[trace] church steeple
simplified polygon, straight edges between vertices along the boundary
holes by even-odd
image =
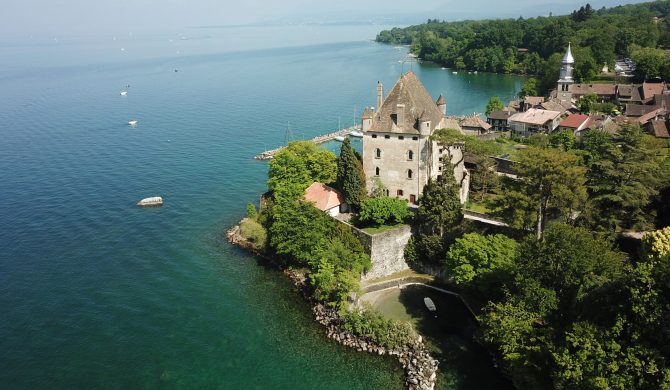
[[[560,77],[558,81],[557,94],[558,99],[566,102],[570,102],[571,98],[571,86],[574,82],[573,77],[574,63],[574,59],[571,51],[571,47],[570,42],[566,52],[563,57],[560,72]]]

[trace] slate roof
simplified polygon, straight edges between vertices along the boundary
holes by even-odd
[[[443,119],[443,115],[430,95],[412,71],[409,71],[400,77],[384,100],[379,110],[374,116],[372,125],[369,131],[374,132],[390,132],[418,134],[418,119],[422,117],[431,121],[432,128],[436,128]],[[393,118],[399,118],[397,104],[404,104],[402,116],[402,123],[395,123]]]
[[[306,201],[314,203],[315,207],[323,211],[331,209],[345,202],[343,196],[336,190],[319,182],[315,182],[306,189],[304,197]]]

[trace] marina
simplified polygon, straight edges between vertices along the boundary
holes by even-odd
[[[333,140],[344,140],[344,136],[345,137],[349,135],[360,137],[362,136],[361,129],[361,125],[355,125],[348,128],[341,129],[335,132],[330,133],[312,138],[311,141],[317,144],[324,143]],[[273,158],[276,154],[283,150],[285,146],[266,151],[265,151],[255,156],[254,159],[259,160],[269,160]]]

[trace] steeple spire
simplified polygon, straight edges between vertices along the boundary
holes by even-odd
[[[562,60],[562,63],[565,64],[574,64],[574,59],[571,52],[571,44],[570,41],[566,52]]]

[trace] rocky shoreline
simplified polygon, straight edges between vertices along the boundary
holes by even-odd
[[[360,352],[365,352],[380,355],[388,355],[396,357],[405,371],[405,388],[411,390],[434,390],[439,362],[430,355],[422,337],[418,336],[413,342],[394,349],[387,349],[366,338],[347,332],[343,327],[343,319],[336,309],[327,307],[313,299],[307,290],[306,279],[304,275],[291,269],[284,269],[283,273],[288,276],[303,297],[311,304],[315,320],[326,328],[327,337],[345,346],[355,349]],[[239,227],[236,226],[227,231],[227,240],[233,244],[258,254],[244,238],[239,235]]]

